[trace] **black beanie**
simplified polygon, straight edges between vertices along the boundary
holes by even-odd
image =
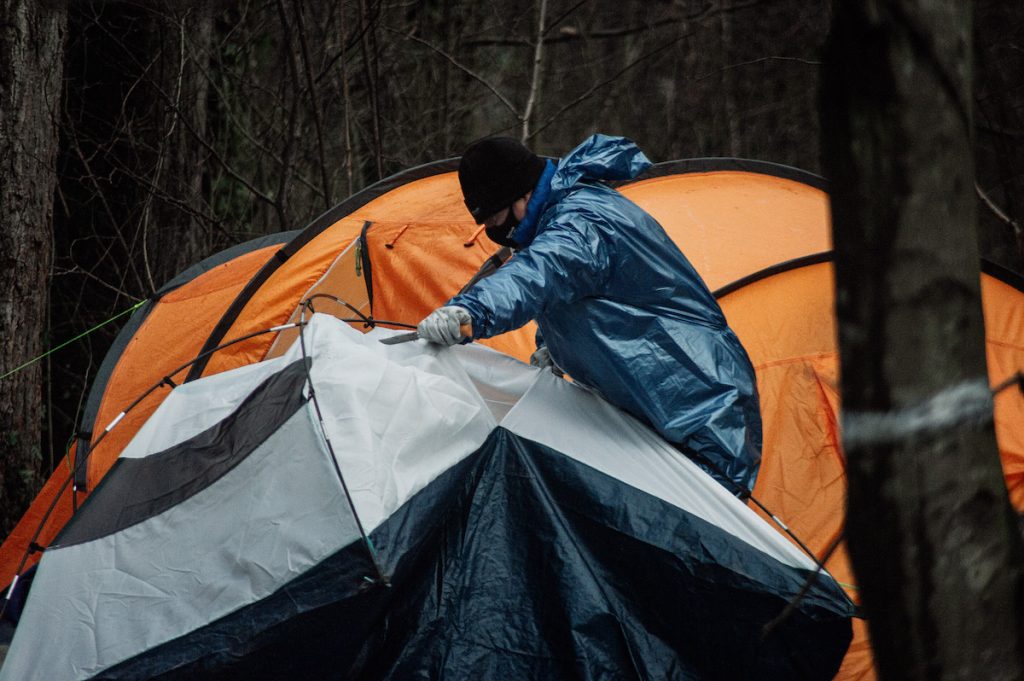
[[[505,137],[496,137],[481,140],[471,145],[462,156],[459,167],[458,175],[466,205],[476,222],[481,225],[487,218],[508,206],[534,188],[544,170],[545,161],[516,140]]]

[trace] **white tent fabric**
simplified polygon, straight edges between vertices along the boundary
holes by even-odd
[[[742,541],[792,567],[813,570],[816,566],[807,556],[742,502],[649,428],[590,392],[544,372],[500,425],[520,436],[544,444],[627,484],[670,503],[725,530]]]
[[[155,517],[95,541],[49,550],[40,564],[31,595],[0,677],[13,680],[86,679],[113,665],[262,598],[333,553],[358,535],[341,491],[305,411],[298,413],[261,447],[209,488]],[[41,637],[57,642],[39,655]]]
[[[310,402],[306,404],[249,456],[213,484],[166,511],[110,535],[84,543],[51,547],[44,555],[0,681],[83,679],[266,597],[326,557],[360,539]],[[756,514],[642,424],[582,388],[480,346],[437,347],[421,341],[387,347],[378,340],[391,332],[378,329],[365,335],[328,316],[314,315],[304,332],[305,347],[312,359],[311,375],[326,430],[364,529],[369,533],[430,482],[481,447],[496,426],[549,447],[702,518],[786,565],[812,570],[816,566]],[[190,439],[230,415],[261,382],[304,356],[298,341],[283,357],[178,386],[124,450],[125,458],[146,458]],[[42,639],[58,641],[39,656]]]

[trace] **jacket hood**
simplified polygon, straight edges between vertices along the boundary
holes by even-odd
[[[551,183],[556,171],[556,166],[551,160],[547,160],[541,176],[534,188],[532,196],[527,205],[526,214],[513,234],[512,239],[520,249],[525,247],[531,243],[536,233],[537,226],[541,215],[548,205],[551,191]]]
[[[559,161],[551,183],[551,194],[548,201],[557,201],[581,182],[594,181],[604,181],[609,182],[633,179],[652,164],[646,156],[632,140],[622,137],[595,134],[584,141]]]

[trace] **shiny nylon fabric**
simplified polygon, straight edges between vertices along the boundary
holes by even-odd
[[[513,241],[527,245],[533,240],[540,217],[548,204],[551,191],[551,181],[557,168],[551,160],[547,160],[542,175],[533,191],[526,208],[526,213],[523,219],[513,234]]]
[[[760,459],[761,429],[754,370],[739,340],[728,327],[719,306],[691,264],[653,218],[622,195],[598,182],[632,179],[650,164],[632,141],[595,134],[560,161],[552,180],[548,205],[540,217],[534,240],[496,273],[448,303],[466,308],[473,318],[474,336],[484,338],[513,330],[535,318],[554,361],[577,381],[595,388],[610,401],[652,424],[666,440],[686,445],[733,482],[748,488],[753,485]]]
[[[799,270],[770,276],[721,298],[721,306],[756,367],[764,420],[764,453],[754,495],[780,516],[820,556],[842,525],[845,483],[836,416],[838,407],[831,272],[804,278]],[[671,174],[640,179],[619,187],[619,191],[653,216],[671,236],[713,291],[777,264],[831,249],[827,196],[821,188],[747,161],[701,160],[683,163]],[[494,249],[464,209],[454,171],[403,183],[329,229],[345,232],[337,247],[346,248],[367,219],[374,223],[367,236],[375,280],[375,312],[378,317],[415,322],[453,295]],[[147,325],[133,342],[131,356],[113,375],[99,422],[100,428],[140,392],[138,385],[155,383],[168,370],[151,361],[150,342],[169,347],[162,335],[169,323],[203,341],[210,293],[222,294],[205,280],[194,282],[206,292],[167,310],[178,312],[151,331]],[[982,284],[990,377],[994,385],[1024,365],[1024,307],[1020,288],[983,276]],[[1024,511],[1024,401],[1015,389],[996,396],[996,427],[1008,486],[1015,508]],[[35,528],[69,471],[65,467],[56,472],[0,553],[4,584],[8,583]],[[870,653],[863,621],[854,620],[855,640],[839,677],[846,680],[872,678]],[[465,347],[487,344],[525,361],[533,347],[532,323],[525,328]],[[70,494],[64,494],[39,540],[45,546],[72,513]],[[259,297],[245,315],[261,315],[278,300],[291,312],[304,293]],[[238,366],[255,354],[249,347],[263,347],[272,336],[260,336],[228,349]],[[99,449],[128,440],[139,425],[128,415]],[[842,547],[826,565],[837,580],[853,582]],[[290,286],[291,279],[311,276],[307,262],[267,287]],[[234,328],[224,339],[258,328],[259,321]],[[328,245],[321,241],[308,247],[326,258]],[[830,264],[810,268],[830,271]],[[138,409],[152,410],[147,400]],[[90,477],[106,471],[92,469]]]

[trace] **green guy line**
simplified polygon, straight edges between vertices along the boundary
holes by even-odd
[[[41,360],[53,353],[79,340],[121,317],[131,313],[143,306],[148,301],[144,299],[133,306],[96,325],[89,329],[55,347],[51,348],[42,354],[1,375],[0,374],[0,381],[16,373]]]

